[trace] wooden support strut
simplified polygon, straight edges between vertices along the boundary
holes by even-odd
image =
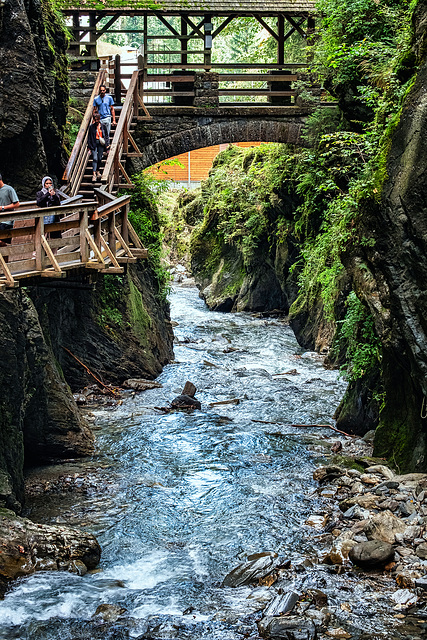
[[[12,275],[2,254],[0,252],[0,264],[4,274],[6,281],[7,286],[10,287],[14,287],[18,286],[18,284],[14,279]]]
[[[54,271],[48,273],[49,277],[55,276],[63,277],[64,273],[61,269],[55,256],[44,234],[41,234],[41,244],[46,253],[49,260],[50,261]],[[43,271],[42,276],[46,273]]]

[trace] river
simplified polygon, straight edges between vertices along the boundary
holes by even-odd
[[[193,288],[177,287],[171,297],[172,317],[176,324],[175,362],[167,366],[158,380],[164,387],[137,394],[128,393],[120,406],[101,407],[92,412],[97,439],[97,454],[90,460],[68,462],[59,468],[76,490],[53,492],[28,500],[27,515],[36,521],[82,527],[96,535],[102,547],[101,568],[82,577],[64,572],[44,572],[19,581],[0,605],[0,640],[16,638],[30,640],[149,637],[235,640],[256,637],[255,615],[271,596],[265,587],[222,588],[223,577],[250,554],[271,549],[296,566],[317,555],[312,529],[304,524],[310,514],[322,508],[311,473],[322,456],[322,437],[334,435],[327,429],[309,429],[292,424],[332,424],[332,415],[346,387],[336,371],[326,370],[317,354],[305,353],[298,345],[291,329],[280,320],[259,318],[248,314],[210,313]],[[202,411],[165,413],[158,411],[180,393],[187,379],[195,384]],[[94,626],[90,619],[101,603],[117,604],[127,610],[127,622],[110,629]],[[323,571],[310,576],[310,584],[320,587],[328,582]],[[362,630],[368,610],[369,604],[358,612]],[[58,468],[44,470],[46,481],[58,473]],[[236,404],[210,404],[235,399]]]

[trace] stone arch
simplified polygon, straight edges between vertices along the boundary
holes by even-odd
[[[239,118],[241,119],[213,121],[196,125],[172,132],[161,135],[161,131],[150,138],[152,139],[141,144],[141,138],[137,141],[144,156],[138,161],[138,171],[170,158],[194,150],[221,144],[237,142],[271,142],[286,143],[303,146],[302,133],[304,122],[303,118],[292,118],[277,120]]]

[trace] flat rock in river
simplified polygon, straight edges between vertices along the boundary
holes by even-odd
[[[315,625],[311,622],[291,619],[283,617],[273,617],[269,616],[264,618],[258,622],[258,627],[260,635],[264,638],[275,640],[316,640],[317,636]]]
[[[271,573],[279,563],[278,555],[273,552],[262,552],[248,556],[247,561],[241,564],[230,572],[224,579],[222,586],[227,587],[237,587],[251,584],[265,577]]]

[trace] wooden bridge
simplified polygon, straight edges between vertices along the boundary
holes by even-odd
[[[259,3],[254,0],[242,0],[236,10],[234,0],[213,0],[209,3],[163,0],[158,9],[136,7],[108,9],[99,10],[98,3],[88,0],[82,9],[70,1],[64,13],[71,19],[74,38],[70,52],[76,62],[99,66],[96,50],[97,39],[123,15],[143,16],[143,52],[130,74],[118,58],[105,61],[97,76],[79,132],[63,177],[63,201],[58,208],[39,209],[34,202],[23,203],[16,210],[0,217],[1,222],[15,221],[13,228],[0,231],[0,288],[15,287],[29,279],[65,277],[70,270],[83,269],[107,273],[122,273],[125,264],[148,256],[128,218],[130,196],[117,196],[119,189],[134,187],[125,164],[133,164],[138,170],[188,149],[213,144],[213,130],[218,138],[215,142],[231,142],[243,135],[253,135],[241,116],[243,106],[248,120],[259,119],[260,137],[247,139],[298,143],[303,117],[311,110],[298,103],[298,94],[292,84],[301,77],[298,72],[308,63],[285,63],[284,42],[295,32],[306,40],[314,30],[314,3],[308,0],[287,0]],[[212,43],[233,18],[252,15],[277,42],[277,64],[212,62]],[[106,84],[115,96],[117,124],[111,131],[110,149],[101,166],[102,178],[97,184],[92,182],[91,158],[87,146],[88,129],[92,121],[93,102],[101,84]],[[168,31],[156,35],[147,25],[150,17],[158,20]],[[180,49],[159,50],[149,47],[160,40],[178,45]],[[169,118],[169,139],[163,138],[165,127],[158,122],[171,116],[177,121],[172,126]],[[143,133],[145,147],[136,139],[135,130],[140,124],[148,127]],[[58,215],[60,222],[45,224],[45,215]],[[199,51],[190,44],[192,39],[203,43]],[[183,131],[173,132],[173,126],[181,127]],[[180,29],[172,21],[179,17]],[[270,17],[278,19],[274,29]],[[83,46],[90,55],[81,55]]]

